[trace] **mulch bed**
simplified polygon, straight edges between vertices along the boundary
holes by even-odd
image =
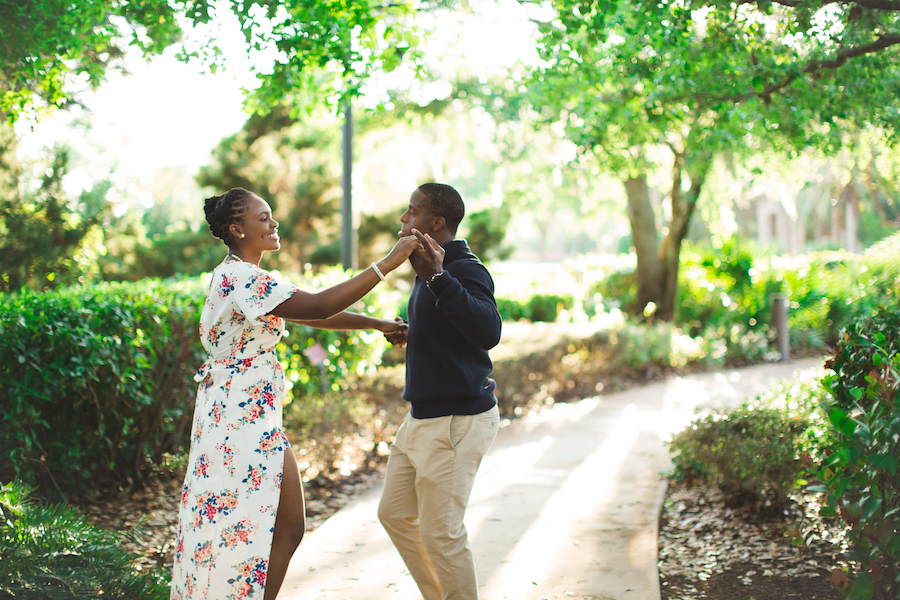
[[[713,488],[672,483],[667,493],[660,519],[659,546],[659,566],[662,600],[779,600],[793,598],[808,600],[840,600],[844,597],[832,583],[831,572],[841,561],[842,536],[839,529],[829,529],[816,519],[819,527],[808,546],[792,546],[787,534],[803,516],[817,510],[816,498],[798,496],[785,519],[768,518],[750,509],[732,509],[727,507],[721,494]]]

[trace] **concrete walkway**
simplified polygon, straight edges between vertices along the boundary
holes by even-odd
[[[539,414],[511,422],[501,430],[479,472],[465,519],[478,570],[481,600],[543,600],[572,598],[582,600],[658,600],[660,596],[657,566],[658,517],[667,484],[661,475],[671,467],[663,440],[685,427],[698,407],[736,405],[767,390],[775,381],[821,372],[821,360],[803,360],[683,377],[622,392],[555,406]],[[279,600],[421,600],[418,590],[375,515],[381,489],[379,485],[347,505],[306,538],[292,560]]]

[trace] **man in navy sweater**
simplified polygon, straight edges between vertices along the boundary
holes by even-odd
[[[464,203],[456,190],[445,184],[425,183],[412,193],[408,208],[401,217],[401,236],[415,234],[424,247],[409,257],[417,276],[408,303],[405,398],[411,407],[392,444],[378,516],[426,600],[478,600],[475,568],[464,522],[465,510],[479,465],[495,437],[500,423],[488,351],[499,343],[502,323],[496,306],[493,281],[487,269],[469,249],[465,240],[455,238],[457,228],[465,213]]]

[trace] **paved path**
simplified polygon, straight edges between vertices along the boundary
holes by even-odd
[[[764,392],[775,381],[821,370],[821,360],[803,360],[683,377],[623,392],[558,405],[539,414],[511,422],[500,431],[479,472],[471,498],[466,520],[478,570],[481,600],[566,600],[656,600],[660,598],[657,564],[658,517],[667,484],[661,474],[671,467],[663,440],[689,423],[696,407],[733,405]],[[304,540],[292,561],[279,600],[422,600],[416,587],[375,515],[381,488],[377,486],[344,507]]]

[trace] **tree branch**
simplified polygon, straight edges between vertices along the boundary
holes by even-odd
[[[900,11],[900,2],[893,0],[826,0],[822,5],[836,3],[848,5],[853,4],[866,8],[888,11]],[[804,0],[772,0],[773,3],[792,8],[796,8],[804,4]],[[751,4],[756,4],[758,0],[739,0],[738,5]]]
[[[768,85],[761,91],[749,92],[732,96],[719,97],[714,100],[718,102],[724,101],[741,102],[755,97],[766,98],[777,93],[802,76],[807,75],[821,71],[840,68],[849,59],[880,51],[892,46],[900,44],[900,33],[890,33],[881,36],[873,42],[859,46],[842,49],[837,52],[833,58],[821,60],[814,60],[795,73],[789,75],[781,81]]]
[[[888,11],[900,11],[900,2],[892,0],[835,0],[845,4],[856,4],[862,7]]]

